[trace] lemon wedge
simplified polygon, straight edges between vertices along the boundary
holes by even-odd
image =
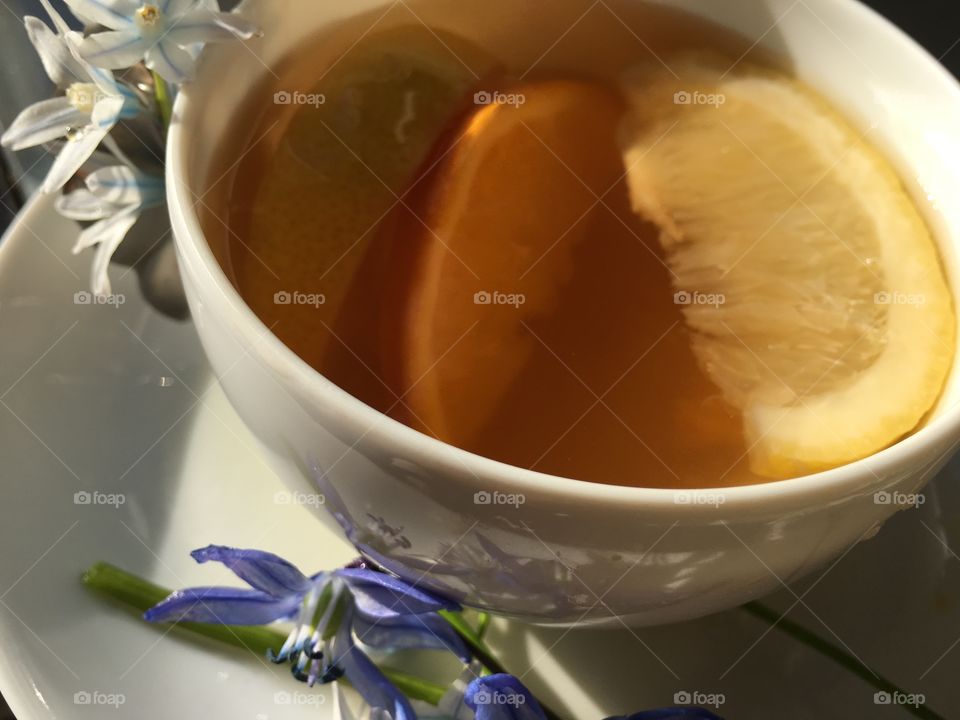
[[[937,402],[953,360],[955,321],[951,296],[931,233],[894,170],[866,138],[802,83],[773,72],[748,67],[730,74],[698,57],[663,68],[638,68],[624,80],[631,109],[620,130],[632,205],[638,213],[657,224],[698,361],[729,402],[742,411],[752,470],[767,477],[789,477],[838,466],[880,451],[915,429]]]

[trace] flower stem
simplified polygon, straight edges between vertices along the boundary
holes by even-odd
[[[447,611],[438,612],[450,623],[468,646],[477,660],[490,672],[494,674],[504,673],[509,674],[508,670],[499,662],[474,628],[460,614]],[[538,702],[547,720],[562,720],[562,717],[546,705],[538,698]],[[485,632],[485,624],[481,619],[481,629]]]
[[[460,612],[453,612],[442,610],[438,613],[446,620],[447,620],[468,644],[484,665],[488,664],[479,656],[482,654],[490,657],[491,661],[496,663],[491,650],[485,644],[479,630],[475,630]],[[488,665],[488,669],[494,672],[502,672],[502,670],[496,670]]]
[[[169,596],[171,591],[106,563],[97,563],[87,570],[82,577],[83,584],[129,606],[142,613]],[[286,635],[268,628],[256,626],[245,627],[183,622],[179,622],[177,627],[233,646],[250,650],[262,656],[266,654],[268,649],[275,649],[283,645]]]
[[[81,576],[84,585],[109,597],[140,613],[144,612],[170,595],[171,590],[150,582],[107,563],[96,563]],[[236,626],[183,622],[178,622],[176,628],[265,656],[269,650],[275,650],[284,644],[286,634],[267,627],[257,626]],[[436,705],[446,692],[447,688],[411,675],[391,669],[380,668],[396,687],[409,697]]]
[[[742,606],[745,611],[779,629],[794,639],[826,656],[876,689],[887,693],[905,695],[909,694],[882,676],[877,674],[843,649],[825,640],[797,623],[786,618],[774,610],[759,602],[751,602]],[[925,720],[946,720],[924,704],[914,706],[903,704],[901,708],[915,717]]]
[[[152,70],[155,90],[155,97],[163,125],[164,130],[168,129],[172,116],[172,98],[166,81],[156,72]]]
[[[485,612],[479,612],[477,620],[477,625],[476,634],[478,638],[482,640],[484,638],[489,626],[491,618],[490,614]]]

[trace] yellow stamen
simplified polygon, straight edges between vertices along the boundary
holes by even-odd
[[[156,5],[149,4],[145,4],[136,11],[135,16],[137,24],[142,28],[152,28],[160,22],[162,14],[160,10]]]

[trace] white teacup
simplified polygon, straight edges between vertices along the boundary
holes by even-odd
[[[473,455],[421,434],[375,411],[335,386],[284,346],[243,302],[217,261],[223,250],[208,243],[197,216],[213,178],[215,149],[239,121],[234,113],[257,82],[293,50],[324,29],[354,16],[382,28],[399,21],[418,22],[402,2],[384,16],[389,0],[248,0],[242,11],[261,24],[266,36],[248,47],[225,45],[209,49],[196,80],[177,100],[168,153],[168,195],[177,248],[192,313],[207,354],[230,400],[264,447],[276,471],[304,498],[316,498],[319,516],[336,519],[359,549],[391,570],[457,597],[468,605],[545,624],[655,624],[699,616],[753,599],[837,558],[911,500],[946,461],[960,435],[960,385],[955,371],[938,408],[924,428],[888,449],[844,467],[798,479],[723,490],[674,491],[600,485],[528,471]],[[875,125],[873,136],[924,195],[955,290],[960,223],[960,88],[938,63],[890,24],[854,0],[660,0],[731,28],[786,56],[798,73],[862,126]],[[460,2],[414,3],[418,18],[472,38],[494,39],[506,48],[520,23],[536,22],[545,39],[562,35],[566,26],[551,27],[552,13],[538,19],[533,0],[487,0],[468,13]],[[346,48],[330,43],[331,62]],[[610,12],[602,2],[594,11]]]

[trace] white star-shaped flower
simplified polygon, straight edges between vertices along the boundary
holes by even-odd
[[[132,91],[116,82],[111,72],[91,65],[80,57],[77,48],[81,35],[70,30],[61,17],[49,8],[57,33],[36,17],[25,17],[25,25],[30,39],[38,53],[48,76],[63,93],[59,96],[33,104],[19,114],[0,139],[0,144],[12,150],[19,150],[66,138],[65,143],[44,182],[43,190],[48,193],[58,191],[90,157],[103,139],[120,119],[132,117],[141,111],[141,103]]]
[[[164,198],[164,186],[162,178],[147,175],[125,165],[102,167],[88,175],[85,181],[86,187],[62,196],[55,202],[58,212],[68,218],[94,223],[81,232],[73,249],[74,254],[93,246],[97,247],[92,266],[92,291],[98,295],[109,295],[111,291],[108,270],[110,259],[129,231],[137,221],[142,210],[163,204]]]
[[[80,49],[83,58],[98,66],[113,69],[131,66],[142,60],[168,82],[179,84],[192,78],[198,48],[207,43],[252,38],[260,33],[255,26],[237,15],[209,9],[211,5],[203,0],[156,0],[144,3],[137,0],[66,0],[67,4],[79,18],[105,26],[109,31],[91,34],[83,42]]]

